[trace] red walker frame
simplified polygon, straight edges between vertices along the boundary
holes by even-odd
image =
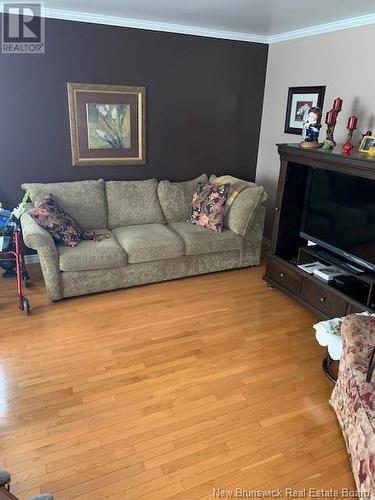
[[[22,281],[24,280],[27,287],[28,276],[27,271],[25,266],[24,257],[22,252],[20,230],[17,226],[14,229],[12,240],[14,249],[9,251],[1,252],[0,255],[0,261],[9,259],[9,255],[10,256],[14,257],[16,265],[16,274],[17,292],[19,309],[27,315],[29,314],[31,310],[29,302],[23,291]]]

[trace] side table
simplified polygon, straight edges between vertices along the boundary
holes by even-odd
[[[0,500],[18,500],[12,493],[5,488],[1,487],[0,488]]]
[[[333,367],[338,365],[343,348],[343,341],[341,335],[341,326],[343,318],[335,318],[333,319],[320,322],[312,326],[314,327],[316,334],[316,339],[320,345],[326,347],[326,354],[322,362],[322,367],[324,372],[331,382],[335,383],[337,379],[337,375],[333,369]],[[374,349],[369,368],[370,373],[370,365],[374,371],[375,367],[375,349]],[[375,315],[368,312],[361,312],[354,315],[363,316],[375,316]]]
[[[334,318],[334,319],[317,323],[313,327],[316,333],[316,339],[320,345],[326,347],[326,354],[322,362],[322,367],[324,372],[331,382],[335,383],[337,379],[336,370],[333,369],[338,363],[341,357],[343,346],[343,342],[340,331],[341,329],[342,318]]]

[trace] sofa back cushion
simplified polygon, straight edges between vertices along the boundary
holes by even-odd
[[[108,225],[110,229],[125,226],[147,224],[165,223],[158,199],[157,191],[158,183],[156,179],[139,181],[107,181],[105,184],[108,208]]]
[[[42,203],[44,199],[47,195],[51,195],[62,209],[71,215],[85,230],[90,229],[107,229],[107,207],[103,180],[87,180],[83,181],[54,183],[26,183],[22,184],[22,188],[28,192],[33,203],[37,206]]]
[[[160,203],[165,219],[167,223],[180,222],[186,222],[190,216],[192,200],[192,196],[198,183],[204,184],[208,182],[208,178],[206,174],[202,174],[201,176],[191,180],[180,182],[171,182],[167,180],[160,181],[158,187],[158,194]]]

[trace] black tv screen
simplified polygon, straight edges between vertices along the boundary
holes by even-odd
[[[356,263],[371,269],[375,271],[375,181],[318,168],[313,168],[309,171],[306,191],[301,230],[300,235],[304,238],[312,241]]]

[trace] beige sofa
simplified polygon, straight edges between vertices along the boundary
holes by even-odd
[[[49,298],[54,301],[69,297],[234,268],[253,266],[259,263],[265,213],[263,202],[267,199],[263,188],[254,186],[241,192],[226,212],[223,231],[219,233],[187,223],[193,190],[198,182],[208,182],[205,174],[193,180],[177,183],[152,179],[143,181],[84,181],[48,184],[22,184],[23,189],[29,192],[32,201],[37,204],[48,194],[52,195],[60,205],[86,229],[92,229],[107,235],[102,241],[83,241],[75,248],[56,245],[50,234],[36,223],[27,212],[22,215],[21,220],[24,241],[27,246],[37,251]]]

